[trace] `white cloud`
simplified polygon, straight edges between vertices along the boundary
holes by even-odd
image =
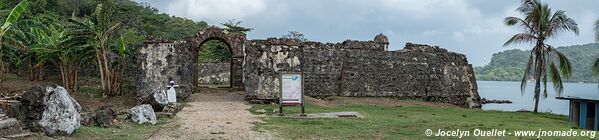
[[[199,20],[221,21],[226,20],[233,19],[242,20],[248,16],[255,14],[260,13],[266,10],[267,4],[265,0],[174,0],[167,6],[167,12],[176,15],[183,16]]]
[[[465,17],[480,16],[480,11],[477,9],[470,6],[469,3],[464,0],[383,0],[381,3],[383,7],[412,15],[419,18],[432,18],[437,17],[441,15],[452,17],[454,16],[459,18],[461,17]]]

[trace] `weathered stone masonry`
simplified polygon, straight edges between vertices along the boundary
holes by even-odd
[[[222,63],[200,63],[199,66],[198,84],[201,85],[229,85],[230,79],[229,80],[230,74],[230,63],[224,63],[220,62]]]
[[[479,99],[471,66],[467,62],[466,57],[461,54],[455,53],[436,47],[408,43],[404,50],[392,51],[386,51],[386,42],[362,41],[347,41],[340,43],[329,43],[307,42],[301,43],[294,40],[284,39],[269,39],[265,40],[253,40],[246,44],[246,62],[244,68],[246,95],[250,99],[276,99],[279,86],[278,73],[283,72],[303,72],[305,76],[305,94],[309,96],[336,96],[417,98],[429,101],[450,103],[465,107],[479,107],[478,101]]]
[[[174,79],[178,84],[183,85],[179,93],[184,94],[177,97],[184,98],[194,91],[197,86],[197,51],[202,43],[211,39],[219,39],[229,44],[233,55],[231,66],[231,85],[242,86],[246,92],[246,99],[273,100],[278,99],[279,85],[279,73],[284,72],[303,72],[305,77],[304,91],[307,96],[333,96],[414,98],[428,101],[449,103],[465,107],[480,107],[478,93],[472,66],[468,64],[465,55],[447,51],[435,46],[421,45],[408,43],[403,50],[393,51],[387,51],[388,41],[383,35],[379,35],[372,41],[346,41],[338,43],[303,42],[292,39],[279,39],[253,40],[245,41],[244,36],[234,36],[217,28],[212,28],[201,32],[186,41],[165,43],[157,42],[148,42],[139,52],[139,61],[141,73],[139,80],[138,92],[142,98],[156,91],[155,87],[165,86],[169,78]]]

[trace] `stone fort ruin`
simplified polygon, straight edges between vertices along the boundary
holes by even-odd
[[[304,89],[305,95],[321,97],[332,96],[365,97],[386,97],[420,99],[426,101],[448,103],[468,108],[480,108],[480,99],[472,66],[468,63],[465,55],[453,52],[434,46],[407,43],[403,50],[388,51],[388,39],[383,34],[378,35],[371,41],[357,41],[349,40],[339,43],[302,42],[296,39],[283,39],[271,38],[264,40],[246,40],[246,36],[227,32],[217,27],[211,27],[199,32],[194,36],[181,41],[149,40],[138,50],[138,68],[139,72],[137,88],[138,98],[143,99],[160,90],[165,89],[168,81],[173,80],[181,86],[178,90],[178,98],[185,98],[198,90],[198,52],[203,43],[210,40],[219,40],[226,43],[230,48],[232,56],[230,67],[230,83],[231,87],[245,90],[245,98],[249,100],[277,100],[279,93],[279,72],[303,72],[305,78]]]

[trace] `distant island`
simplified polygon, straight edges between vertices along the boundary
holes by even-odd
[[[474,69],[477,80],[500,81],[519,81],[522,79],[524,66],[530,54],[530,50],[513,49],[493,54],[492,58],[490,63],[484,66],[476,66]],[[592,67],[593,62],[599,55],[599,43],[591,43],[587,44],[559,47],[557,49],[568,57],[572,64],[573,70],[572,75],[569,79],[565,79],[565,82],[592,82],[594,83],[599,81],[599,77],[593,75],[591,65]]]

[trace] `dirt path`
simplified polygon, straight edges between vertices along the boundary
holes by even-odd
[[[165,125],[178,125],[178,127],[160,130],[149,139],[253,139],[274,139],[270,134],[264,131],[258,132],[252,129],[254,123],[260,123],[258,116],[251,114],[248,110],[251,106],[244,102],[242,94],[244,92],[229,92],[225,89],[206,89],[199,93],[194,94],[190,97],[187,105],[182,111],[177,114],[175,121]]]

